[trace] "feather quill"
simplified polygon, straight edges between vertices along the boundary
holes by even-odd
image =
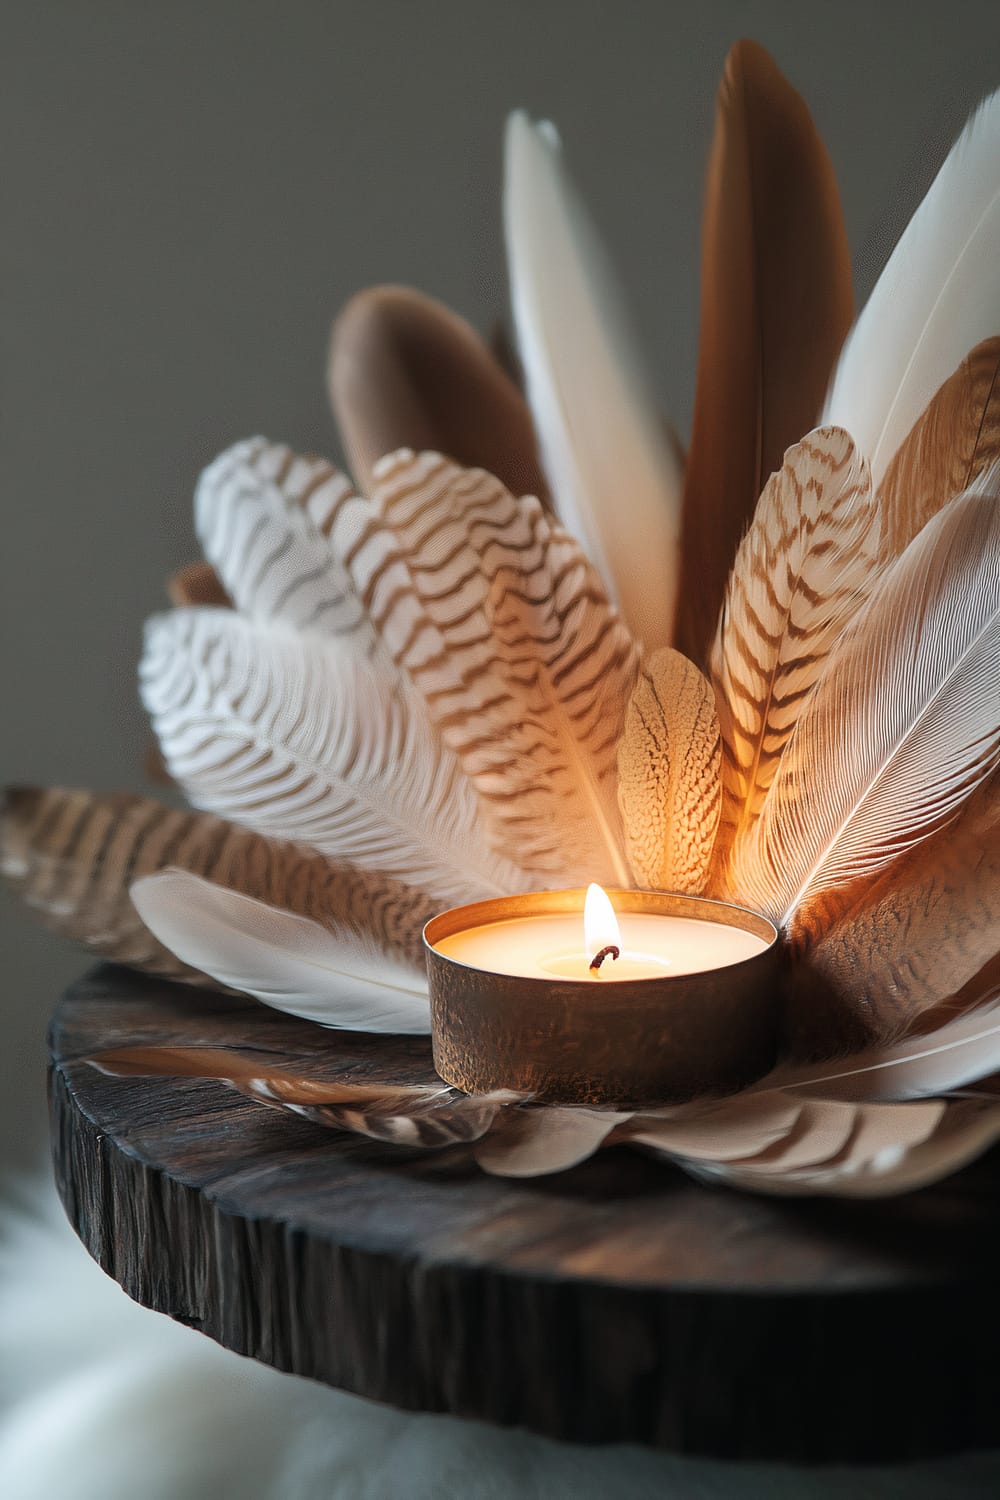
[[[395,960],[423,971],[422,928],[437,906],[425,893],[376,873],[332,861],[299,845],[265,838],[210,815],[170,809],[132,794],[102,794],[60,789],[14,788],[8,790],[0,814],[0,870],[47,927],[79,942],[105,958],[189,982],[207,982],[156,941],[142,923],[128,893],[130,882],[170,864],[233,890],[337,928],[347,927],[365,935]]]
[[[618,755],[619,791],[627,850],[634,875],[646,887],[698,895],[707,880],[721,808],[719,721],[711,685],[690,660],[666,648],[649,658],[629,705]]]
[[[845,432],[821,428],[788,450],[782,468],[767,482],[748,532],[736,554],[710,661],[722,724],[724,801],[718,853],[725,854],[756,820],[787,741],[835,643],[867,597],[875,581],[880,547],[880,520],[867,465]]]
[[[389,1033],[424,1033],[430,1030],[426,977],[392,959],[366,935],[345,926],[320,927],[318,923],[229,890],[184,871],[169,869],[138,879],[131,887],[132,899],[144,923],[160,943],[192,968],[208,974],[223,986],[246,993],[279,1010],[332,1027]]]
[[[982,338],[1000,334],[1000,95],[990,96],[974,113],[890,257],[841,354],[825,406],[823,420],[846,428],[869,458],[877,489],[899,447],[937,391]]]
[[[327,378],[335,417],[357,484],[368,494],[379,458],[402,447],[441,451],[463,466],[478,466],[495,474],[516,493],[533,493],[546,502],[547,487],[539,461],[531,414],[520,390],[500,361],[469,324],[436,301],[407,287],[379,286],[359,293],[347,305],[334,324]]]
[[[579,539],[634,635],[650,649],[671,644],[677,585],[680,473],[673,447],[661,421],[621,293],[604,250],[564,167],[559,141],[551,124],[535,125],[520,111],[508,121],[505,152],[504,220],[513,311],[530,402],[558,513],[567,529]]]
[[[945,824],[997,763],[1000,719],[1000,511],[990,491],[961,496],[925,528],[886,574],[854,626],[834,652],[789,741],[756,824],[734,847],[734,885],[744,900],[784,924],[812,892],[872,875]]]
[[[920,529],[951,499],[969,488],[1000,459],[1000,338],[990,338],[975,348],[935,395],[890,462],[879,489],[887,550],[892,557],[901,553]]]
[[[401,879],[449,905],[524,888],[524,878],[513,864],[490,852],[478,828],[476,802],[454,759],[429,726],[421,698],[410,686],[330,642],[256,627],[231,612],[189,610],[150,621],[141,672],[141,690],[170,770],[195,806],[234,820],[270,836],[309,844],[323,853]]]
[[[785,450],[815,426],[836,356],[850,325],[853,309],[849,253],[834,172],[804,103],[760,45],[743,40],[730,51],[719,93],[703,217],[701,315],[696,396],[682,512],[681,575],[684,581],[676,644],[698,663],[707,657],[733,558],[769,475],[780,468]]]
[[[617,746],[638,667],[637,649],[576,542],[552,524],[535,498],[515,499],[498,481],[479,470],[464,471],[436,454],[415,455],[404,450],[379,464],[373,502],[360,502],[342,518],[340,544],[356,587],[387,650],[420,690],[445,741],[455,752],[489,819],[495,844],[544,882],[628,884],[615,786]]]
[[[242,614],[260,624],[279,623],[293,629],[345,640],[362,654],[378,655],[378,641],[343,566],[328,538],[341,508],[353,498],[351,484],[323,459],[300,458],[285,447],[256,438],[242,441],[219,456],[200,476],[195,495],[196,528],[205,552]]]

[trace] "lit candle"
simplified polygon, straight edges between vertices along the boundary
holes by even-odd
[[[425,929],[435,1066],[443,1079],[472,1094],[507,1088],[551,1102],[669,1102],[738,1088],[764,1073],[774,1057],[779,997],[777,932],[771,923],[757,914],[717,902],[659,892],[615,891],[609,896],[592,886],[585,906],[583,891],[542,892],[479,903],[440,914]]]
[[[664,978],[724,968],[764,951],[768,942],[750,931],[684,916],[635,911],[616,914],[608,895],[594,883],[588,889],[583,914],[567,912],[503,918],[460,930],[435,942],[436,951],[460,963],[493,973],[543,979],[547,976],[603,982]]]

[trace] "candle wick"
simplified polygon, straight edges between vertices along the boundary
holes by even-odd
[[[620,955],[620,949],[614,945],[608,945],[604,947],[595,955],[590,964],[590,971],[595,974],[599,972],[602,965],[606,958],[611,957],[613,961],[618,959]]]

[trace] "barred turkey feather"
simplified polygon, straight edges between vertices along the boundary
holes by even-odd
[[[845,432],[831,428],[818,430],[789,449],[782,468],[768,480],[750,527],[735,556],[710,663],[722,724],[724,801],[718,853],[722,857],[756,820],[787,742],[834,645],[876,584],[880,543],[880,520],[867,464]]]
[[[128,893],[132,881],[168,866],[178,867],[235,891],[310,918],[329,928],[342,927],[367,935],[401,963],[423,969],[422,927],[437,909],[425,893],[387,877],[330,860],[300,845],[266,838],[205,813],[175,810],[136,795],[25,787],[8,789],[0,814],[0,870],[47,927],[84,945],[99,956],[150,972],[200,983],[209,983],[159,944],[141,921]]]
[[[332,642],[257,627],[228,611],[187,611],[154,618],[148,625],[140,688],[170,770],[194,805],[272,836],[310,844],[322,853],[407,882],[447,905],[524,888],[524,877],[512,863],[489,851],[479,830],[477,803],[452,754],[438,741],[415,689]]]
[[[415,455],[405,450],[384,459],[377,469],[374,498],[342,513],[337,543],[383,644],[416,685],[487,814],[495,843],[543,882],[629,884],[616,797],[616,755],[625,713],[638,668],[638,650],[576,542],[553,524],[535,498],[515,499],[498,480],[479,470],[462,470],[438,454]]]
[[[679,653],[668,648],[652,654],[641,673],[627,711],[618,756],[620,800],[627,852],[635,878],[645,887],[689,894],[700,894],[708,876],[722,803],[719,721],[711,685],[694,664]]]

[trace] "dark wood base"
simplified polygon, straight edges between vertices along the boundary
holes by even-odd
[[[68,1215],[92,1254],[131,1296],[242,1353],[400,1407],[481,1418],[580,1442],[634,1441],[705,1455],[797,1461],[892,1460],[1000,1444],[1000,1364],[991,1356],[1000,1328],[1000,1160],[996,1154],[932,1190],[881,1203],[766,1200],[708,1188],[628,1149],[616,1148],[561,1176],[518,1182],[489,1178],[458,1147],[421,1156],[276,1113],[212,1081],[108,1078],[81,1060],[97,1052],[142,1041],[253,1046],[314,1071],[372,1077],[393,1070],[412,1081],[432,1075],[428,1039],[367,1038],[323,1031],[240,999],[211,996],[104,966],[84,979],[62,1000],[51,1029],[51,1096],[56,1172]]]

